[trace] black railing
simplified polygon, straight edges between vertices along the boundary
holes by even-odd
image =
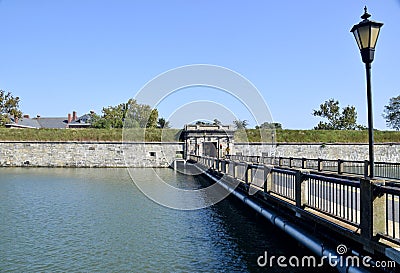
[[[340,219],[355,225],[360,225],[360,183],[345,179],[335,178],[312,174],[306,174],[305,177],[308,183],[307,195],[308,199],[307,205],[312,208]]]
[[[274,170],[270,173],[272,174],[270,192],[272,192],[279,195],[287,198],[293,201],[295,201],[296,197],[295,195],[296,187],[296,173],[295,171],[279,169],[272,169]]]
[[[393,179],[400,179],[400,163],[379,162],[375,162],[375,167],[374,169],[376,178],[377,177]]]
[[[336,160],[326,159],[312,159],[306,158],[284,157],[271,157],[255,156],[233,155],[227,155],[226,158],[228,159],[246,162],[264,164],[272,165],[282,167],[306,169],[322,172],[332,172],[340,174],[347,174],[368,177],[369,173],[369,161],[344,160],[340,159]],[[400,163],[379,162],[375,162],[374,172],[375,170],[375,177],[380,178],[386,178],[400,180]]]
[[[267,195],[271,195],[281,198],[283,202],[287,202],[301,210],[313,211],[319,215],[325,215],[334,219],[334,223],[342,222],[348,226],[353,226],[354,230],[361,230],[361,236],[371,239],[377,235],[382,236],[391,241],[400,244],[400,185],[396,182],[384,182],[362,177],[337,177],[329,176],[323,173],[318,174],[310,173],[309,169],[320,169],[321,160],[312,160],[280,158],[281,167],[259,163],[265,162],[266,158],[261,158],[256,164],[244,160],[249,159],[240,155],[241,161],[233,160],[236,156],[229,159],[220,159],[191,155],[189,159],[200,163],[207,168],[212,169],[230,177],[234,178]],[[365,165],[360,161],[331,161],[324,161],[332,167],[345,168],[342,173],[354,173]],[[284,168],[282,162],[291,166],[297,166],[301,163],[303,167],[308,163],[308,169],[298,169]]]
[[[394,239],[400,240],[400,188],[395,186],[398,184],[394,184],[391,186],[385,186],[379,187],[379,194],[383,194],[383,202],[385,203],[384,208],[380,213],[381,213],[387,216],[379,220],[382,222],[380,224],[384,224],[385,228],[385,234],[389,236]],[[390,182],[387,183],[390,185]]]

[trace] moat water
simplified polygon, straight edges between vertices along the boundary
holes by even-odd
[[[2,168],[0,172],[0,272],[303,272],[318,271],[318,269],[304,268],[259,267],[256,259],[267,251],[269,255],[301,256],[310,254],[290,238],[260,219],[251,211],[230,197],[211,207],[193,211],[182,211],[170,209],[159,205],[147,198],[133,183],[126,169],[72,169],[44,168]],[[151,184],[155,174],[176,187],[196,188],[205,183],[204,178],[183,175],[170,169],[134,169],[137,174]]]

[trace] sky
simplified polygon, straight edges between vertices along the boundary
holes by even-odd
[[[368,6],[371,19],[384,23],[377,45],[372,70],[373,107],[375,128],[382,130],[388,129],[382,116],[383,110],[391,97],[400,95],[399,64],[400,58],[400,0],[351,0],[323,1],[319,0],[239,1],[211,1],[157,0],[139,1],[117,0],[113,1],[93,0],[0,0],[0,89],[10,92],[21,99],[20,108],[25,114],[47,116],[66,116],[73,111],[83,114],[93,110],[100,114],[102,108],[119,104],[137,96],[145,85],[162,73],[179,67],[197,64],[207,64],[226,68],[248,80],[260,93],[272,116],[272,121],[281,123],[285,129],[311,129],[322,119],[312,116],[312,111],[325,101],[331,98],[338,100],[341,106],[354,105],[358,113],[358,122],[367,126],[365,68],[353,36],[350,32],[351,27],[360,21],[364,5]],[[254,118],[253,112],[240,98],[232,96],[228,91],[210,87],[190,86],[175,92],[164,98],[156,105],[160,115],[172,121],[173,127],[181,128],[185,122],[183,109],[196,112],[194,119],[207,119],[218,118],[224,123],[231,123],[233,119],[248,120],[251,128],[264,121]],[[220,116],[214,105],[222,106],[230,115]]]

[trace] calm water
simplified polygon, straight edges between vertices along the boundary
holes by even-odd
[[[246,210],[232,199],[227,199],[212,207],[195,211],[178,211],[163,207],[146,198],[134,185],[125,169],[48,169],[9,168],[0,170],[0,272],[262,272],[309,272],[310,269],[285,270],[278,268],[258,268],[256,259],[266,251],[272,255],[306,255],[305,250],[273,228],[258,220],[250,210]],[[157,174],[172,185],[183,187],[198,187],[204,183],[201,179],[182,175],[169,169],[157,169]],[[152,169],[136,169],[140,176],[151,184],[155,175]]]

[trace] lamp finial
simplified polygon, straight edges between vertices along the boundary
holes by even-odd
[[[366,20],[370,17],[372,16],[367,12],[367,6],[365,6],[364,9],[364,14],[360,17],[365,20]]]

